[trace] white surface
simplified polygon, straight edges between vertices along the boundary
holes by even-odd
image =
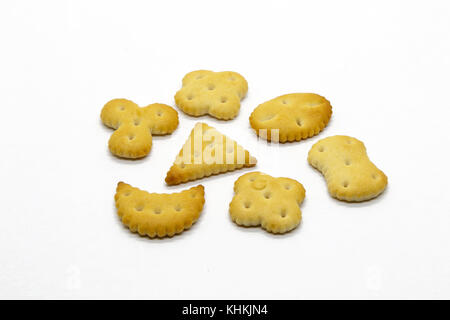
[[[450,266],[449,143],[450,5],[448,1],[319,1],[227,2],[201,1],[140,1],[0,1],[0,35],[1,147],[0,298],[379,298],[450,298]],[[238,141],[259,159],[256,169],[274,176],[286,176],[299,180],[307,190],[301,227],[283,236],[273,236],[259,228],[245,229],[232,224],[228,212],[234,180],[249,170],[241,170],[171,188],[166,186],[163,178],[196,121],[204,121]],[[250,88],[237,119],[223,123],[207,116],[196,119],[180,113],[180,126],[170,137],[155,137],[150,156],[138,161],[120,160],[109,153],[106,145],[112,131],[101,124],[99,115],[104,102],[122,96],[143,105],[158,102],[174,105],[173,97],[185,73],[196,69],[233,70],[245,75]],[[199,220],[190,231],[166,240],[150,240],[130,233],[117,218],[113,201],[116,184],[120,180],[153,192],[175,192],[200,183],[206,187],[206,205]],[[330,198],[322,175],[306,163],[308,149],[318,140],[334,134],[347,134],[363,140],[374,163],[390,177],[387,191],[378,199],[360,204],[347,204]],[[330,99],[334,110],[331,122],[321,134],[305,141],[273,147],[257,140],[249,125],[248,116],[257,105],[280,94],[295,92],[316,92]]]

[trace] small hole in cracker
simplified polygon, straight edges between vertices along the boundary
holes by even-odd
[[[133,135],[129,135],[128,138],[130,141],[136,138],[135,137],[134,135]]]
[[[144,207],[144,205],[139,205],[135,207],[135,210],[139,212],[143,211]]]
[[[129,196],[131,195],[131,192],[127,192],[123,194],[125,195],[124,196],[128,197]]]
[[[139,125],[141,121],[139,120],[141,119],[135,119],[134,121],[134,125],[137,126]]]
[[[322,146],[320,146],[318,150],[320,152],[324,152],[324,147]]]
[[[157,116],[161,117],[163,115],[163,111],[159,110],[157,112]]]
[[[192,100],[193,98],[193,96],[192,95],[188,95],[187,98],[187,100]]]
[[[196,197],[196,193],[195,192],[191,194],[191,198],[195,198]]]
[[[286,211],[286,209],[282,209],[280,213],[280,216],[283,218],[285,218],[287,214]]]
[[[375,179],[377,179],[377,175],[376,174],[372,174],[372,178]]]
[[[247,201],[247,202],[244,203],[244,207],[248,209],[249,207],[250,209],[251,203]]]
[[[227,98],[225,97],[221,97],[221,103],[226,103],[227,102]]]
[[[181,206],[180,205],[176,205],[175,207],[175,211],[180,212],[181,210]]]
[[[286,105],[287,103],[287,101],[286,100],[282,100],[282,104]]]
[[[271,198],[271,193],[269,192],[265,192],[264,194],[264,198],[269,199]]]
[[[346,166],[348,166],[352,163],[351,162],[350,160],[346,160],[345,163]]]
[[[297,119],[296,121],[297,125],[301,127],[302,125],[301,119]]]
[[[346,188],[348,187],[349,183],[346,181],[343,182],[343,187]]]
[[[290,190],[291,189],[291,185],[290,184],[286,184],[285,187],[286,190]]]
[[[250,177],[249,180],[251,182],[255,181],[255,177]]]
[[[124,106],[120,106],[119,109],[120,111],[124,111],[125,109],[125,107]]]
[[[208,86],[208,90],[210,90],[210,91],[215,89],[215,85],[213,84],[209,84]]]
[[[199,75],[194,79],[199,80],[203,78],[203,75]]]
[[[155,213],[153,214],[160,214],[161,213],[161,209],[159,208],[155,208],[153,212]]]

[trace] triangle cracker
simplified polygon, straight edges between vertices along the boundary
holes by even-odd
[[[239,169],[246,167],[253,167],[256,163],[256,159],[250,155],[248,151],[246,150],[235,141],[222,134],[214,128],[204,123],[197,123],[191,132],[189,137],[177,156],[173,165],[167,173],[165,180],[168,185],[175,185],[209,176]]]

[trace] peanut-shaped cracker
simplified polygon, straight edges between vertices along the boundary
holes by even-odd
[[[252,172],[243,175],[237,179],[234,185],[235,195],[232,200],[229,207],[231,218],[236,224],[244,226],[259,226],[268,231],[274,233],[285,233],[297,227],[301,221],[302,213],[299,207],[303,201],[305,196],[305,190],[301,184],[295,180],[287,178],[275,178],[263,173],[257,172]]]
[[[207,114],[219,119],[226,120],[233,119],[238,115],[240,107],[240,101],[245,97],[248,87],[247,81],[238,73],[229,71],[221,72],[214,72],[206,70],[199,70],[188,73],[182,80],[182,88],[175,94],[175,101],[178,107],[184,112],[192,116],[201,116]]]
[[[115,129],[109,140],[109,149],[114,155],[125,158],[140,158],[145,156],[150,152],[152,145],[152,134],[159,135],[171,134],[178,127],[178,113],[174,109],[167,105],[155,103],[141,108],[132,101],[125,99],[114,99],[105,104],[101,112],[101,119],[104,124],[109,127]]]
[[[205,201],[204,196],[204,187],[200,185],[178,193],[168,194],[163,194],[149,193],[133,187],[123,182],[119,182],[115,196],[115,201],[118,215],[126,226],[133,232],[137,232],[141,235],[146,235],[151,238],[158,237],[172,236],[180,233],[189,228],[199,217]]]
[[[299,141],[313,136],[322,131],[329,121],[332,113],[332,108],[328,100],[319,95],[311,93],[295,93],[283,95],[263,103],[256,107],[250,117],[250,123],[257,135],[270,141],[279,140],[274,142]]]
[[[355,138],[338,135],[323,139],[314,144],[308,154],[308,162],[322,173],[325,177],[330,195],[340,200],[351,201],[357,202],[371,199],[376,197],[385,190],[387,183],[387,176],[371,162],[367,156],[366,149],[363,143]]]

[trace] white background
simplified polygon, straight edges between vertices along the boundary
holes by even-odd
[[[0,1],[0,85],[1,101],[0,152],[0,298],[299,298],[450,298],[449,112],[450,44],[450,5],[448,1],[157,1]],[[163,178],[196,121],[204,121],[241,143],[259,160],[255,170],[299,180],[307,190],[301,226],[291,233],[276,237],[259,228],[244,229],[231,223],[228,211],[234,181],[248,170],[241,170],[174,187],[166,187]],[[190,230],[170,239],[153,240],[130,233],[117,218],[113,198],[118,180],[152,192],[176,192],[202,182],[206,190],[206,204],[200,219]],[[358,204],[346,204],[329,197],[322,175],[309,166],[306,159],[309,148],[318,140],[334,134],[348,134],[365,142],[371,160],[390,177],[387,191],[375,200]],[[128,98],[142,105],[158,102],[173,105],[179,112],[180,126],[171,136],[155,137],[151,154],[141,161],[121,160],[111,155],[106,145],[112,131],[101,124],[99,116],[102,107],[110,98]],[[256,105],[279,95],[294,92],[315,92],[332,101],[333,115],[327,129],[309,140],[274,147],[256,139],[247,119]],[[173,97],[186,73],[198,69],[239,71],[249,82],[249,90],[237,119],[225,122],[205,116],[198,119],[187,116],[175,107]]]

